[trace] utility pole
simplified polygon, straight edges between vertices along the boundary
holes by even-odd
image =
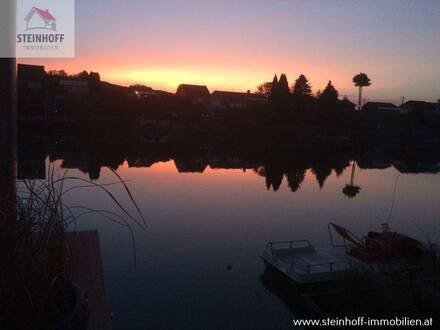
[[[402,96],[401,99],[401,107],[405,102],[405,96]]]
[[[16,60],[15,56],[16,30],[16,0],[2,0],[0,6],[0,25],[2,41],[2,46],[8,53],[4,54],[0,54],[0,211],[0,224],[1,238],[2,242],[7,242],[13,240],[16,223],[16,181],[17,143],[17,120],[16,97]]]

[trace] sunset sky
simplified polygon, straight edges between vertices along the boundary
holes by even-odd
[[[354,74],[363,71],[369,75],[373,84],[365,93],[365,97],[372,100],[388,100],[396,102],[403,96],[409,99],[437,100],[440,96],[440,0],[381,0],[361,1],[311,0],[307,1],[285,0],[216,0],[140,0],[120,1],[76,0],[76,31],[77,53],[75,59],[25,60],[20,62],[45,64],[46,69],[65,69],[69,74],[84,70],[99,71],[103,80],[126,85],[137,82],[146,84],[154,88],[174,91],[179,83],[206,84],[212,92],[217,89],[239,91],[254,90],[259,83],[272,80],[274,73],[286,72],[290,83],[302,72],[310,79],[314,92],[324,87],[328,80],[332,80],[342,95],[354,98],[357,92],[351,81]]]

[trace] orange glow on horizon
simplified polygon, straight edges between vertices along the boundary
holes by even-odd
[[[255,91],[258,85],[265,82],[272,81],[274,74],[287,73],[289,84],[293,84],[296,78],[301,74],[305,74],[311,83],[314,92],[323,89],[330,79],[339,90],[355,89],[351,82],[350,74],[336,72],[300,59],[274,58],[249,58],[245,56],[238,56],[234,58],[230,58],[225,55],[219,61],[219,55],[215,56],[211,54],[199,54],[192,58],[183,53],[179,61],[179,56],[165,56],[161,58],[156,53],[145,57],[140,54],[114,54],[110,55],[80,56],[74,59],[40,61],[36,60],[19,61],[25,63],[45,65],[46,70],[64,70],[70,74],[75,74],[84,70],[99,72],[103,81],[127,86],[137,83],[141,83],[156,89],[160,89],[174,93],[180,84],[189,84],[206,85],[211,92],[218,90],[226,90],[244,92],[248,90]],[[145,62],[152,63],[147,65]]]

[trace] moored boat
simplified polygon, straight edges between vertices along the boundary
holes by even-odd
[[[415,274],[421,271],[427,265],[431,264],[435,257],[431,247],[426,246],[415,239],[405,235],[390,231],[386,225],[383,232],[369,232],[364,238],[359,239],[348,230],[331,222],[328,226],[330,239],[332,246],[328,248],[316,248],[307,240],[293,241],[269,242],[261,256],[265,263],[281,272],[298,284],[317,284],[341,279],[350,271],[354,270],[363,272],[374,277],[386,278],[400,273]],[[342,244],[335,244],[333,232],[337,233],[342,239]]]

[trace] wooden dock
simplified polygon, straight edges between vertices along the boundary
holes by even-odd
[[[112,330],[112,325],[111,316],[108,305],[104,281],[103,265],[102,263],[99,236],[98,231],[82,231],[78,232],[72,232],[66,233],[67,239],[71,249],[73,268],[73,281],[85,291],[88,295],[90,314],[88,330]]]

